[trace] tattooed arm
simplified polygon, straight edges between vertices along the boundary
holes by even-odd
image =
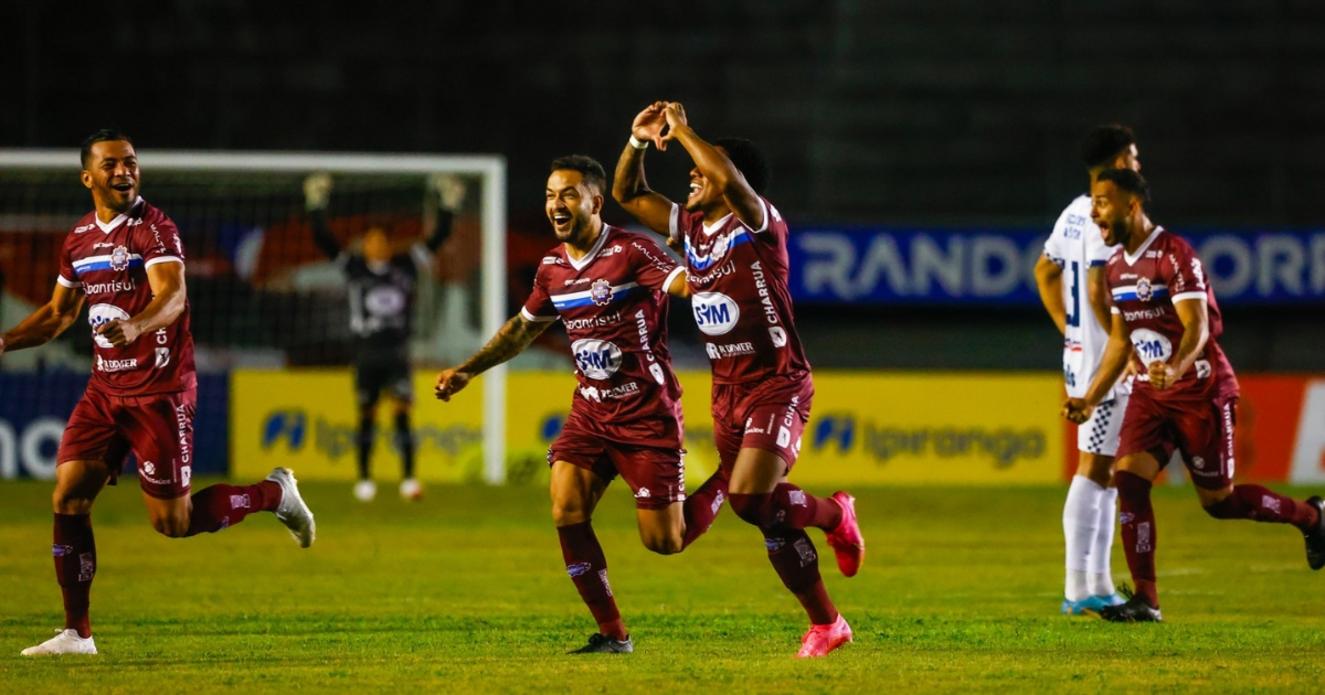
[[[452,395],[466,387],[472,378],[493,367],[511,359],[527,348],[553,321],[531,321],[522,314],[510,319],[487,344],[459,366],[439,372],[435,387],[435,395],[440,400],[449,401]]]

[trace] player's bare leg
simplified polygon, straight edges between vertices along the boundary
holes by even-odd
[[[1065,597],[1061,607],[1062,612],[1074,615],[1097,611],[1104,606],[1123,603],[1116,594],[1111,575],[1110,564],[1117,492],[1111,485],[1114,457],[1081,450],[1076,471],[1071,483],[1063,511],[1063,522],[1066,556]]]
[[[1122,605],[1102,608],[1098,613],[1107,620],[1122,622],[1157,622],[1161,620],[1157,590],[1155,566],[1155,550],[1157,546],[1157,535],[1151,497],[1152,483],[1162,467],[1154,454],[1144,452],[1125,456],[1118,460],[1114,477],[1120,502],[1121,534],[1128,565],[1135,587],[1135,593]]]
[[[830,599],[819,572],[817,552],[804,527],[815,526],[829,532],[835,531],[847,520],[850,497],[817,498],[786,482],[787,464],[778,454],[755,448],[742,448],[736,458],[730,484],[732,508],[741,518],[760,529],[764,536],[770,562],[786,587],[797,597],[813,624],[804,637],[798,657],[823,656],[852,639],[851,629]],[[854,526],[854,509],[849,515]]]
[[[110,470],[103,461],[66,461],[56,467],[56,487],[51,500],[54,515],[52,551],[57,581],[61,588],[65,614],[65,626],[51,639],[22,651],[23,656],[37,656],[71,654],[97,654],[90,627],[89,607],[90,589],[96,569],[96,553],[90,514],[95,499],[110,478]]]
[[[422,488],[415,475],[415,443],[411,429],[411,401],[397,397],[395,401],[393,418],[395,443],[401,458],[402,477],[398,492],[404,500],[417,501],[422,498]]]
[[[728,486],[728,476],[720,469],[682,502],[677,502],[660,509],[637,509],[637,518],[642,543],[651,551],[665,555],[681,552],[709,529],[726,499]]]
[[[587,645],[571,653],[627,653],[633,651],[633,645],[616,604],[608,579],[606,558],[591,526],[591,516],[609,482],[592,472],[565,461],[557,460],[552,465],[550,488],[553,521],[558,533],[567,572],[598,626],[598,632],[591,636]]]
[[[1298,501],[1254,484],[1230,484],[1220,489],[1210,490],[1197,486],[1196,490],[1202,506],[1209,515],[1217,519],[1245,519],[1270,523],[1291,524],[1300,530],[1305,538],[1308,563],[1312,570],[1318,570],[1325,565],[1325,518],[1321,518],[1325,507],[1319,497]]]

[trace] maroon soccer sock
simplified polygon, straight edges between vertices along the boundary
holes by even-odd
[[[1263,522],[1292,524],[1301,529],[1310,528],[1318,522],[1318,511],[1311,505],[1299,502],[1258,485],[1245,484],[1235,486],[1231,494],[1223,500],[1205,508],[1211,516],[1221,519],[1250,519]]]
[[[219,531],[238,523],[250,514],[262,511],[274,511],[282,499],[281,487],[273,481],[262,481],[256,484],[244,486],[218,484],[204,489],[192,495],[192,510],[189,527],[186,536]]]
[[[1150,496],[1152,483],[1139,476],[1126,471],[1118,471],[1114,477],[1120,503],[1120,514],[1121,532],[1126,559],[1138,594],[1146,598],[1153,607],[1159,608],[1155,567],[1155,550],[1157,543],[1154,514]]]
[[[818,567],[817,552],[810,538],[800,529],[764,529],[765,541],[770,562],[784,584],[799,600],[813,624],[824,625],[833,623],[838,618],[838,611],[828,595],[822,581]]]
[[[556,528],[558,534],[567,571],[582,599],[590,611],[598,625],[600,633],[617,640],[626,640],[627,634],[608,581],[605,556],[590,523],[586,522]]]
[[[688,496],[683,505],[683,512],[685,523],[685,531],[681,548],[686,548],[710,528],[726,499],[728,480],[720,471],[715,473],[696,490]]]
[[[56,513],[54,517],[52,550],[57,581],[61,588],[65,612],[65,629],[75,629],[80,636],[85,638],[91,636],[89,612],[90,588],[96,569],[96,553],[93,533],[89,514],[68,515]]]
[[[772,500],[777,509],[785,511],[785,523],[792,528],[802,528],[814,527],[829,533],[840,524],[842,517],[842,509],[838,503],[830,498],[817,497],[790,483],[781,483],[774,490]]]

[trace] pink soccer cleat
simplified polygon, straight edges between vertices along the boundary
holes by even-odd
[[[804,635],[801,648],[797,654],[797,658],[811,658],[825,656],[842,645],[853,641],[853,633],[843,616],[839,615],[831,625],[812,625],[809,631]]]
[[[826,539],[834,551],[839,569],[844,576],[849,577],[856,575],[863,563],[865,551],[865,544],[858,523],[854,507],[854,497],[843,491],[839,491],[830,496],[842,509],[842,517],[837,527],[827,534]]]

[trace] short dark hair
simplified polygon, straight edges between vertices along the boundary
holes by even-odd
[[[607,191],[607,178],[603,166],[596,160],[586,155],[573,154],[556,158],[551,162],[550,172],[561,170],[570,170],[579,172],[586,183],[601,193]]]
[[[1110,181],[1118,188],[1139,197],[1144,205],[1150,203],[1150,185],[1140,173],[1130,169],[1121,169],[1112,168],[1101,171],[1095,181]]]
[[[1094,168],[1099,166],[1111,164],[1113,159],[1121,152],[1136,142],[1134,134],[1130,128],[1119,124],[1109,124],[1096,127],[1088,134],[1081,147],[1081,158],[1087,168]]]
[[[723,149],[735,167],[739,170],[756,193],[763,195],[771,180],[771,170],[766,158],[761,151],[754,143],[747,139],[732,137],[723,137],[715,140],[712,144]]]
[[[100,142],[113,141],[124,141],[132,145],[133,141],[125,132],[116,129],[104,128],[98,130],[85,138],[81,145],[80,156],[82,166],[86,168],[91,154],[91,149],[93,145]]]

